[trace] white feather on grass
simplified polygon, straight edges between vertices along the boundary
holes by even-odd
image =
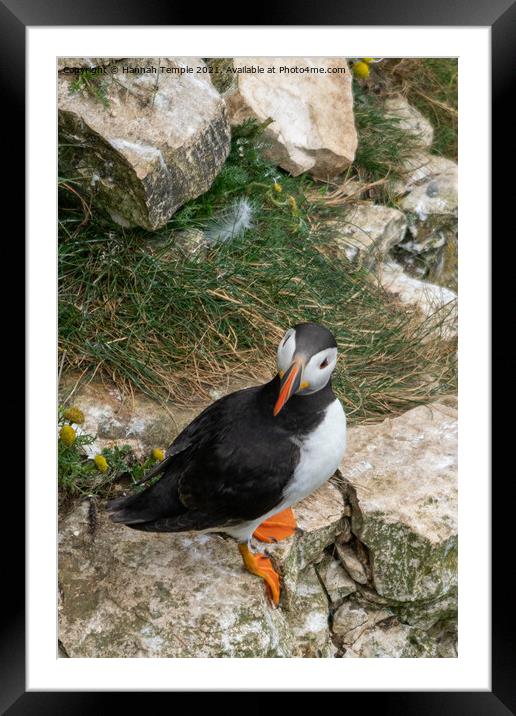
[[[249,229],[253,226],[253,219],[254,209],[251,203],[247,198],[243,197],[236,200],[227,208],[217,216],[210,220],[205,229],[205,239],[209,242],[225,242],[241,236]]]

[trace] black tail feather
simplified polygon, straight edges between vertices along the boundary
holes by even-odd
[[[177,476],[170,472],[153,485],[142,491],[132,495],[112,500],[106,504],[106,508],[113,522],[128,524],[128,525],[154,521],[166,517],[174,517],[185,512],[186,508],[179,498],[177,483]]]
[[[174,455],[170,455],[153,468],[139,481],[135,483],[135,486],[141,485],[165,470],[169,465],[172,460],[173,456]]]

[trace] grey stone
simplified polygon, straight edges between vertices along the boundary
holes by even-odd
[[[404,240],[395,248],[394,256],[413,277],[427,280],[457,291],[457,251],[458,169],[455,161],[423,152],[417,152],[414,156],[404,161],[402,169],[405,173],[403,178],[392,181],[389,188],[394,195],[402,196],[399,202],[400,208],[406,213],[408,224],[408,231]]]
[[[60,72],[58,79],[59,131],[62,148],[60,158],[61,174],[75,176],[96,204],[107,211],[113,220],[124,226],[136,225],[152,230],[164,225],[181,205],[207,191],[221,168],[229,152],[230,130],[224,102],[206,74],[126,74],[122,72],[123,66],[164,66],[174,71],[185,65],[204,67],[203,60],[194,58],[134,58],[111,61],[120,70],[117,75],[100,76],[95,82],[101,83],[104,102],[92,91],[71,91],[76,76]]]
[[[348,446],[346,456],[340,468],[343,477],[349,482],[354,497],[352,531],[369,550],[374,587],[380,595],[395,602],[418,602],[438,599],[455,592],[457,584],[457,555],[458,543],[457,520],[457,412],[453,407],[437,404],[412,409],[398,417],[373,425],[354,427],[348,431]]]
[[[438,335],[447,341],[456,337],[458,332],[458,309],[457,294],[445,287],[415,278],[407,274],[400,265],[395,262],[389,262],[377,265],[377,275],[381,284],[388,293],[394,294],[401,303],[406,305],[415,306],[419,311],[428,328],[428,339]]]
[[[341,562],[352,579],[360,584],[367,584],[368,580],[365,568],[360,561],[350,545],[336,542],[335,546],[337,554]]]
[[[325,230],[330,244],[334,246],[337,252],[345,256],[348,260],[362,262],[368,265],[373,265],[376,261],[381,261],[391,248],[403,241],[407,228],[407,221],[405,215],[397,209],[367,202],[354,205],[346,211],[342,219],[332,220],[325,223]]]
[[[386,116],[399,118],[399,127],[416,138],[421,147],[430,147],[433,142],[434,131],[431,123],[420,111],[413,106],[401,95],[396,95],[386,99],[385,104],[385,112]]]
[[[59,535],[59,583],[61,598],[59,617],[59,639],[68,657],[282,657],[301,656],[324,657],[334,655],[329,636],[327,598],[310,562],[335,538],[342,498],[333,486],[326,485],[296,507],[296,513],[300,530],[285,550],[285,564],[276,551],[275,561],[290,581],[285,588],[280,608],[274,609],[267,598],[262,580],[245,570],[235,541],[216,534],[176,534],[139,532],[111,522],[103,509],[99,509],[94,540],[90,533],[87,501],[80,504],[63,519]]]
[[[357,586],[354,581],[342,566],[339,561],[328,555],[326,555],[316,568],[320,579],[332,604],[336,604],[357,590]]]
[[[424,221],[430,216],[434,215],[457,216],[458,204],[458,178],[457,173],[448,173],[433,176],[414,187],[409,193],[401,199],[400,206],[404,211],[414,213],[420,221]]]
[[[350,648],[345,651],[344,658],[434,658],[446,655],[448,657],[455,656],[452,644],[443,644],[437,639],[422,631],[401,623],[393,619],[375,625],[363,631]]]
[[[314,568],[311,564],[300,573],[297,581],[296,592],[288,613],[288,623],[294,639],[293,656],[315,658],[313,657],[325,658],[334,657],[335,648],[331,640],[329,625],[329,608],[328,601]]]
[[[389,609],[365,607],[350,597],[338,608],[334,615],[332,627],[333,632],[339,637],[340,643],[346,646],[352,646],[364,632],[379,622],[392,617],[392,613]]]

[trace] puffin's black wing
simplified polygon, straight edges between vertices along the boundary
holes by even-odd
[[[201,433],[205,422],[205,414],[209,412],[214,416],[216,412],[216,407],[220,401],[209,406],[203,411],[187,426],[181,432],[171,444],[166,451],[164,460],[163,460],[149,471],[145,475],[142,479],[135,483],[135,485],[140,485],[148,481],[157,475],[164,472],[171,463],[174,456],[181,452],[196,442],[196,437]]]
[[[140,494],[111,503],[107,508],[115,511],[113,519],[141,529],[155,531],[178,531],[210,529],[257,518],[274,508],[280,502],[284,488],[291,476],[299,459],[299,447],[289,439],[289,435],[272,416],[272,406],[264,397],[261,387],[234,392],[212,404],[184,429],[167,451],[167,457],[163,464],[164,475],[158,482]]]
[[[207,407],[190,423],[184,428],[167,449],[165,459],[149,471],[136,485],[143,484],[163,472],[161,479],[145,491],[112,500],[107,503],[107,510],[113,513],[112,520],[116,522],[122,522],[131,526],[141,525],[140,529],[144,529],[143,523],[171,516],[176,517],[186,512],[187,508],[180,500],[178,490],[178,479],[181,473],[180,462],[175,457],[188,448],[194,448],[206,442],[209,437],[209,426],[216,424],[223,402],[232,396],[226,396]]]

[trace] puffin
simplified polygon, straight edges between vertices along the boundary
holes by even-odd
[[[112,520],[137,530],[156,532],[222,532],[236,540],[246,569],[263,580],[272,604],[278,607],[281,593],[281,580],[264,548],[254,547],[252,538],[265,543],[273,543],[291,536],[298,529],[292,506],[316,490],[334,474],[344,454],[346,446],[346,418],[343,406],[332,390],[331,377],[337,363],[337,343],[331,331],[319,324],[308,322],[295,325],[286,331],[277,348],[277,374],[266,384],[235,391],[212,403],[183,430],[167,449],[164,459],[146,474],[140,484],[162,474],[149,487],[135,494],[110,501],[107,506]]]

